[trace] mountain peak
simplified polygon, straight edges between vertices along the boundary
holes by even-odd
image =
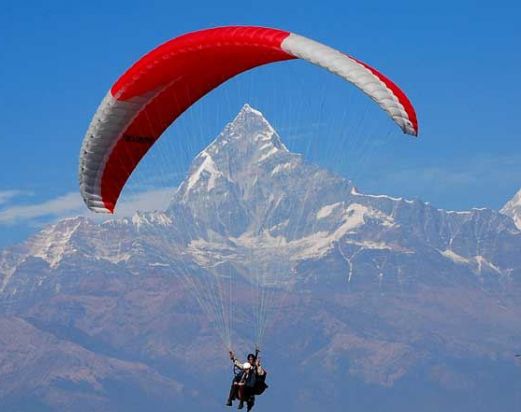
[[[241,109],[238,115],[249,113],[263,117],[263,115],[259,110],[255,109],[247,103],[245,103]]]
[[[253,179],[257,172],[249,173],[260,168],[269,169],[269,173],[280,162],[288,160],[282,158],[290,154],[273,127],[265,118],[262,113],[246,103],[232,121],[228,124],[214,141],[198,154],[192,163],[188,176],[179,188],[177,194],[183,197],[194,192],[207,193],[214,189],[230,183],[245,179],[245,171]]]
[[[500,211],[502,213],[512,218],[519,229],[521,229],[521,190],[519,190],[510,201],[507,202]]]
[[[288,151],[281,141],[275,130],[260,111],[245,103],[232,122],[228,123],[224,130],[219,136],[207,149],[211,148],[214,144],[223,141],[224,144],[228,143],[232,137],[234,139],[248,140],[250,144],[254,144],[266,148],[265,144],[268,142],[272,144],[278,149]]]

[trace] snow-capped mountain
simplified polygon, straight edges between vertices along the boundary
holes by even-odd
[[[464,399],[468,390],[484,384],[461,365],[461,360],[491,363],[492,377],[498,362],[505,362],[521,335],[521,231],[515,224],[520,193],[500,212],[484,208],[458,212],[442,210],[422,201],[359,193],[349,180],[307,162],[301,155],[290,152],[262,113],[246,105],[217,138],[195,158],[184,181],[173,192],[171,203],[165,212],[137,212],[132,218],[96,223],[84,218],[67,219],[49,226],[22,244],[0,251],[1,314],[17,317],[4,322],[6,328],[22,335],[21,342],[44,341],[41,359],[52,355],[51,345],[66,345],[71,365],[84,364],[89,373],[68,376],[65,363],[48,378],[11,388],[12,394],[38,390],[38,401],[53,407],[86,398],[90,409],[117,410],[118,393],[107,382],[131,380],[136,396],[152,397],[158,410],[183,403],[177,396],[192,397],[178,381],[194,382],[193,361],[217,356],[214,335],[182,278],[183,273],[197,274],[202,280],[207,269],[225,267],[246,284],[264,270],[263,282],[275,289],[292,285],[287,311],[278,318],[280,332],[271,347],[284,349],[272,358],[306,369],[326,369],[328,375],[322,382],[317,374],[302,378],[301,386],[293,388],[299,394],[289,410],[321,410],[321,402],[310,401],[305,392],[310,391],[336,411],[343,393],[330,389],[330,376],[346,379],[369,393],[372,384],[384,388],[403,384],[405,393],[419,381],[450,391],[458,381],[464,383],[456,388]],[[147,382],[138,380],[139,372],[149,381],[176,394],[163,405],[162,394],[147,392]],[[239,283],[235,292],[240,312],[249,305]],[[14,372],[3,368],[0,355],[0,376],[4,382]],[[22,373],[31,373],[38,369],[38,363],[28,363]],[[223,365],[210,366],[208,373],[222,373]],[[0,401],[12,395],[0,391]],[[13,351],[17,342],[5,342]],[[396,410],[403,410],[404,404],[397,401]]]
[[[335,258],[348,268],[342,277],[350,281],[356,276],[358,264],[367,268],[359,274],[367,278],[368,264],[379,277],[398,269],[381,270],[379,261],[392,257],[398,261],[419,264],[427,253],[443,270],[492,275],[494,280],[509,276],[520,269],[521,233],[504,211],[516,209],[512,200],[501,213],[486,209],[455,212],[441,210],[421,201],[358,193],[350,181],[306,162],[301,155],[289,152],[274,129],[259,111],[245,105],[236,117],[211,144],[194,159],[187,177],[175,192],[168,210],[164,212],[139,212],[133,218],[107,222],[99,225],[82,218],[68,219],[48,227],[25,244],[3,253],[2,261],[3,287],[8,292],[10,280],[17,268],[38,259],[51,271],[71,260],[104,262],[114,264],[137,261],[141,264],[165,264],[176,260],[187,254],[197,262],[209,264],[209,259],[243,262],[247,260],[254,267],[275,254],[284,264],[284,273],[293,273],[305,261]],[[295,281],[305,281],[307,275],[301,274]],[[417,275],[411,269],[409,276]]]
[[[501,213],[511,217],[514,221],[517,227],[521,230],[521,191],[520,189],[511,200],[507,202],[501,210]]]

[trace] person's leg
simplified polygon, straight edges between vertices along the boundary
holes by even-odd
[[[255,401],[255,396],[251,395],[253,396],[250,396],[247,402],[247,411],[249,412],[253,408]]]
[[[234,381],[231,386],[228,399],[226,405],[228,406],[232,406],[232,402],[237,396],[237,383]]]
[[[245,386],[243,382],[242,382],[238,384],[238,398],[240,402],[238,408],[238,409],[242,409],[244,407],[245,395]]]

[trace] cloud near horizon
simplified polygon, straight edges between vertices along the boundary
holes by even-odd
[[[9,203],[13,199],[24,196],[29,196],[33,194],[30,192],[19,190],[0,190],[0,205],[6,204]]]
[[[132,194],[127,196],[120,202],[120,206],[114,215],[96,214],[89,211],[86,207],[78,192],[70,192],[51,199],[30,204],[12,204],[12,200],[18,196],[27,193],[20,191],[0,191],[0,205],[8,204],[6,208],[0,209],[0,225],[39,225],[49,223],[53,221],[69,217],[81,215],[97,219],[102,218],[105,220],[112,218],[120,218],[133,215],[138,210],[164,210],[167,206],[173,192],[173,188],[164,188],[162,189],[152,189]]]
[[[387,194],[421,199],[442,208],[452,210],[467,210],[474,207],[485,207],[498,210],[509,200],[514,196],[521,186],[521,173],[512,173],[513,169],[521,162],[521,157],[515,153],[511,155],[482,155],[472,157],[463,162],[457,157],[442,160],[437,164],[433,162],[425,163],[418,162],[397,168],[393,166],[393,162],[387,158],[383,158],[381,163],[385,165],[375,171],[366,170],[365,185],[361,190],[374,192],[377,184],[378,191]],[[396,188],[403,188],[398,192]]]

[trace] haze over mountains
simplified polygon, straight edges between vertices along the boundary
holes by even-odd
[[[266,337],[264,355],[271,387],[256,405],[256,410],[318,411],[326,407],[331,410],[412,411],[517,411],[521,406],[521,370],[513,355],[521,350],[521,243],[519,194],[499,212],[483,208],[460,212],[442,210],[422,201],[359,193],[351,181],[305,162],[302,156],[289,151],[261,113],[247,105],[210,145],[195,158],[185,180],[174,193],[168,210],[161,212],[139,212],[132,218],[98,224],[84,218],[66,219],[48,227],[24,243],[0,251],[1,294],[0,403],[14,410],[156,410],[219,410],[225,399],[230,373],[223,347],[213,326],[187,286],[186,274],[204,277],[210,267],[226,267],[237,280],[234,307],[237,318],[235,342],[238,350],[248,350],[240,339],[241,313],[249,313],[251,302],[243,293],[261,267],[265,284],[287,295],[275,326]]]

